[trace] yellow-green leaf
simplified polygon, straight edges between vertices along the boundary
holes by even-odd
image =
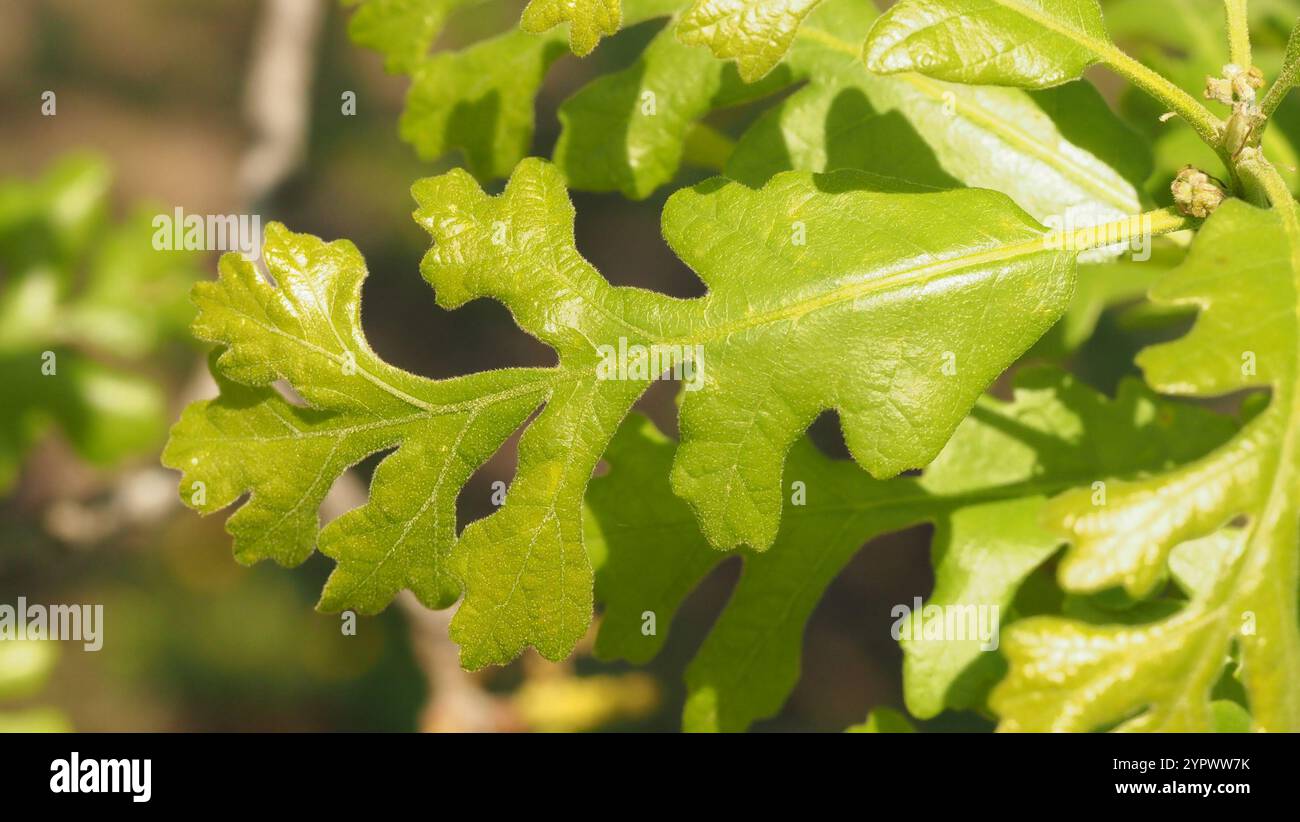
[[[543,33],[560,24],[568,22],[570,48],[575,55],[584,56],[591,52],[602,37],[614,34],[619,30],[622,15],[621,0],[530,0],[521,17],[521,27],[526,31],[537,34]]]
[[[820,0],[697,0],[683,15],[677,25],[677,35],[684,44],[707,46],[719,59],[735,59],[741,76],[747,82],[755,82],[774,68],[788,49],[801,23]]]

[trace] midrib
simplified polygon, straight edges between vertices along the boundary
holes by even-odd
[[[855,301],[863,297],[907,286],[927,284],[943,277],[988,264],[1008,262],[1040,254],[1071,255],[1075,252],[1053,251],[1046,245],[1046,235],[1038,235],[1029,239],[901,270],[885,276],[847,284],[823,293],[770,310],[753,314],[722,324],[702,329],[697,333],[665,341],[660,344],[693,344],[706,342],[760,326],[804,316],[840,303]]]

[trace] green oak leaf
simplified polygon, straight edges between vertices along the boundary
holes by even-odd
[[[354,42],[383,53],[387,71],[408,75],[411,81],[399,127],[400,135],[424,159],[438,159],[453,152],[461,152],[469,168],[482,179],[504,178],[531,149],[535,124],[535,100],[550,66],[565,53],[565,31],[544,26],[541,35],[514,28],[461,48],[427,52],[448,19],[457,13],[482,5],[482,0],[360,0],[361,4],[349,22],[349,33]],[[673,0],[627,0],[621,15],[627,25],[671,13]],[[544,11],[574,7],[574,0],[558,0],[552,3],[531,4],[525,19],[537,21]],[[616,9],[619,0],[581,0],[585,4]],[[572,36],[588,36],[571,26]]]
[[[755,84],[746,85],[728,64],[717,64],[660,31],[633,66],[589,83],[560,107],[563,128],[554,156],[574,188],[620,191],[628,197],[644,198],[676,175],[695,127],[712,110],[752,99],[806,77],[808,84],[768,111],[743,134],[725,167],[726,174],[756,187],[783,169],[826,171],[851,167],[943,188],[963,184],[1003,191],[1039,220],[1054,218],[1080,226],[1140,211],[1139,188],[1150,174],[1150,157],[1141,138],[1121,123],[1091,85],[1082,82],[1032,95],[1021,90],[951,84],[914,74],[884,77],[867,72],[858,58],[858,44],[876,15],[867,3],[827,0],[807,17],[782,65]]]
[[[556,368],[492,371],[449,380],[426,380],[385,364],[366,344],[358,316],[364,264],[355,248],[269,227],[264,255],[274,286],[239,258],[225,257],[219,281],[196,287],[196,335],[224,347],[213,368],[234,389],[189,409],[173,432],[164,462],[183,471],[182,498],[202,511],[218,510],[250,491],[249,501],[229,522],[240,558],[299,562],[315,545],[338,561],[321,606],[375,612],[405,586],[432,607],[449,605],[462,584],[466,593],[451,628],[467,667],[507,662],[529,643],[549,658],[567,656],[591,620],[592,578],[582,534],[582,499],[590,478],[618,425],[658,373],[667,369],[688,380],[672,481],[718,547],[771,545],[780,521],[785,454],[822,410],[839,410],[847,441],[861,465],[881,477],[924,465],[938,452],[985,387],[1061,316],[1074,285],[1074,254],[1051,247],[1045,230],[999,193],[972,189],[927,194],[859,172],[778,174],[760,190],[716,180],[672,196],[664,208],[663,236],[710,289],[692,301],[609,284],[574,247],[574,212],[558,169],[532,159],[519,165],[502,194],[490,197],[462,170],[416,183],[417,220],[435,240],[420,269],[446,309],[483,296],[502,301],[521,327],[560,355]],[[451,518],[456,494],[469,476],[540,406],[519,442],[519,466],[505,505],[455,538]],[[316,532],[316,509],[336,474],[372,453],[395,448],[376,473],[368,504]],[[306,402],[302,408],[274,395],[281,379]],[[916,228],[912,238],[892,229],[903,222]],[[826,350],[844,358],[828,368]]]
[[[532,410],[542,390],[536,373],[509,369],[439,382],[424,380],[387,365],[370,349],[360,328],[360,292],[366,269],[358,251],[348,242],[325,243],[307,235],[295,235],[274,223],[267,226],[263,257],[276,286],[263,281],[252,263],[236,255],[223,256],[219,280],[195,285],[195,336],[226,346],[211,364],[222,390],[218,398],[191,404],[174,428],[163,458],[164,464],[182,471],[181,494],[186,503],[206,514],[229,506],[251,489],[251,498],[226,522],[241,563],[270,559],[287,566],[301,563],[316,548],[339,561],[325,586],[321,607],[373,613],[383,608],[398,591],[408,587],[429,607],[447,607],[460,596],[460,583],[444,566],[455,538],[455,491]],[[336,476],[366,456],[399,447],[379,465],[369,503],[335,520],[319,534],[318,509]],[[275,391],[274,382],[286,380],[310,407],[295,405]],[[424,483],[392,481],[388,477],[423,477]]]
[[[1222,624],[1229,615],[1218,613],[1215,590],[1195,596],[1175,614],[1153,623],[1140,625],[1097,625],[1056,617],[1036,617],[1014,624],[1003,645],[1012,671],[993,693],[991,703],[1002,718],[1000,731],[1079,731],[1106,728],[1118,722],[1123,731],[1206,731],[1216,727],[1216,711],[1209,694],[1228,660]],[[1243,536],[1236,528],[1211,537],[1213,550],[1202,552],[1216,577],[1242,558]]]
[[[421,63],[414,71],[400,123],[401,137],[415,147],[422,159],[434,160],[457,148],[462,152],[469,168],[482,178],[504,177],[531,146],[534,126],[534,98],[550,65],[563,53],[561,34],[538,36],[515,30],[480,42],[463,50],[439,52]]]
[[[789,47],[802,21],[821,0],[696,0],[682,16],[677,26],[677,37],[686,45],[706,45],[719,59],[735,59],[741,77],[747,82],[754,82],[770,72],[780,61]]]
[[[823,171],[852,168],[941,188],[958,188],[962,183],[944,169],[941,160],[905,116],[896,111],[873,105],[866,89],[852,82],[809,83],[763,114],[741,136],[725,165],[726,176],[758,187],[775,174],[789,170]],[[945,128],[940,135],[953,133]]]
[[[668,479],[677,444],[640,413],[632,413],[619,428],[604,455],[611,472],[591,481],[584,504],[584,535],[595,574],[596,593],[604,608],[595,647],[596,656],[605,659],[622,659],[641,665],[656,657],[666,639],[673,614],[696,585],[727,556],[708,545],[689,506],[673,495]],[[641,630],[652,615],[656,622],[655,632]],[[796,449],[789,459],[797,459],[804,449]]]
[[[1045,392],[1044,377],[1038,377],[1037,391],[1018,389],[1015,402],[997,409],[997,417],[976,413],[922,477],[926,488],[941,494],[972,493],[996,480],[1003,488],[1023,484],[1020,495],[964,508],[937,527],[935,557],[936,587],[927,605],[993,604],[1004,610],[1011,606],[1017,589],[1027,576],[1060,546],[1061,538],[1042,526],[1048,496],[1071,485],[1088,485],[1106,476],[1141,476],[1199,458],[1229,437],[1235,428],[1229,420],[1191,407],[1158,401],[1134,382],[1122,383],[1118,397],[1109,402],[1070,379]],[[925,641],[904,639],[906,695],[910,712],[927,719],[942,710],[958,677],[981,652],[979,641]]]
[[[385,69],[391,73],[410,73],[423,60],[451,14],[461,7],[480,4],[483,0],[343,0],[344,5],[358,6],[348,22],[348,33],[351,39],[358,44],[378,51],[385,56]]]
[[[110,174],[107,164],[90,156],[72,156],[55,165],[40,180],[0,182],[0,380],[5,384],[5,401],[0,407],[0,491],[8,490],[28,449],[55,426],[82,457],[98,464],[109,464],[158,444],[165,430],[165,401],[146,365],[168,343],[182,338],[187,312],[185,293],[195,276],[193,252],[154,251],[152,217],[143,207],[118,224],[107,221]]]
[[[687,731],[739,731],[779,710],[798,680],[805,623],[828,585],[868,537],[902,528],[923,517],[925,497],[911,477],[882,481],[871,478],[850,462],[828,460],[805,438],[791,449],[785,468],[786,489],[797,480],[808,490],[807,506],[787,506],[777,541],[765,552],[744,551],[744,571],[726,607],[686,672],[688,695],[682,723]],[[676,446],[645,419],[633,416],[620,431],[608,453],[609,473],[594,480],[588,498],[588,539],[597,568],[597,593],[605,608],[595,649],[599,657],[643,662],[654,656],[665,641],[674,613],[687,594],[727,555],[710,546],[688,505],[674,494],[669,481]],[[641,630],[647,612],[655,614],[657,632],[647,635]]]
[[[430,55],[429,50],[449,20],[458,10],[481,5],[484,0],[344,0],[345,5],[357,5],[347,28],[352,41],[384,54],[386,71],[412,78],[399,126],[401,138],[413,146],[422,159],[433,160],[458,150],[471,170],[485,178],[505,176],[531,147],[534,127],[534,99],[551,64],[564,52],[562,32],[539,37],[515,29],[457,50],[446,50]]]
[[[565,100],[558,113],[562,128],[553,153],[556,163],[562,168],[571,187],[594,191],[616,190],[633,199],[643,199],[671,180],[682,163],[687,139],[699,121],[715,109],[746,102],[774,92],[791,83],[789,72],[776,72],[753,84],[742,81],[734,65],[716,60],[706,52],[681,43],[670,24],[658,32],[630,67],[594,79]]]
[[[839,410],[846,443],[858,462],[875,476],[888,476],[926,464],[940,448],[985,387],[1060,317],[1073,289],[1074,254],[1048,250],[1042,228],[998,193],[970,189],[922,194],[864,191],[873,182],[857,172],[838,172],[822,177],[793,172],[775,177],[758,192],[738,184],[707,184],[675,194],[664,207],[664,234],[670,245],[709,285],[707,322],[698,327],[711,358],[703,390],[686,393],[679,416],[683,440],[672,474],[673,489],[695,507],[712,544],[766,546],[774,537],[779,518],[781,455],[822,410]],[[818,341],[835,341],[837,365],[825,370],[823,354],[811,355]],[[923,298],[928,316],[924,324],[915,323],[914,307],[903,295]],[[969,214],[970,223],[958,228],[949,217],[954,211]],[[847,263],[857,274],[847,281],[835,272]],[[807,385],[790,374],[817,375]],[[770,408],[755,404],[753,397],[769,397]],[[906,240],[893,226],[910,225]],[[751,398],[737,405],[727,395]]]
[[[781,63],[758,79],[682,41],[695,7],[668,21],[627,68],[595,78],[566,100],[558,112],[562,130],[552,154],[572,189],[620,192],[631,198],[645,198],[675,177],[684,162],[703,163],[756,186],[779,171],[855,168],[942,187],[961,184],[1003,191],[1039,220],[1070,215],[1076,226],[1139,211],[1138,188],[1149,175],[1149,156],[1141,140],[1123,127],[1092,88],[1083,82],[1036,96],[1005,88],[980,88],[947,83],[914,74],[885,77],[869,73],[859,59],[860,46],[877,14],[869,4],[852,0],[824,0],[810,12],[792,37]],[[470,169],[482,179],[504,176],[530,149],[534,131],[534,100],[551,65],[563,51],[561,31],[537,36],[514,30],[459,50],[434,53],[406,72],[414,75],[401,125],[402,136],[427,160],[460,149]],[[715,136],[705,153],[691,151],[709,131],[704,121],[715,111],[753,101],[805,81],[789,100],[776,105],[743,135],[729,162],[729,139]],[[622,11],[628,25],[681,11],[667,0],[629,0]],[[763,19],[776,4],[744,3]],[[724,7],[701,0],[699,14]],[[404,31],[400,19],[387,24]]]
[[[1300,430],[1295,418],[1300,332],[1294,311],[1300,238],[1289,235],[1276,211],[1264,212],[1230,200],[1203,226],[1185,263],[1160,280],[1151,293],[1155,303],[1200,308],[1196,323],[1186,337],[1145,350],[1138,360],[1152,386],[1167,393],[1203,397],[1267,388],[1270,402],[1230,441],[1198,461],[1149,479],[1107,481],[1102,498],[1084,489],[1065,493],[1050,503],[1047,522],[1072,542],[1058,572],[1065,589],[1086,592],[1121,586],[1132,596],[1154,591],[1173,563],[1170,555],[1195,540],[1215,540],[1214,549],[1198,553],[1210,566],[1190,587],[1188,604],[1163,619],[1139,625],[1088,625],[1050,617],[1016,626],[1004,642],[1012,671],[992,701],[1006,729],[1090,730],[1118,722],[1123,729],[1205,730],[1213,724],[1212,691],[1232,646],[1240,650],[1243,680],[1256,730],[1300,729],[1300,696],[1293,686],[1300,671],[1300,634],[1297,628],[1296,443]]]
[[[1062,539],[1040,527],[1044,507],[1051,494],[1114,472],[1134,476],[1198,458],[1233,434],[1231,421],[1196,408],[1160,401],[1134,381],[1124,383],[1117,399],[1108,400],[1060,371],[1023,372],[1011,403],[984,397],[921,478],[871,479],[846,462],[827,459],[805,440],[793,447],[783,472],[786,494],[804,495],[800,505],[787,506],[776,541],[766,553],[745,552],[742,576],[727,605],[687,671],[688,694],[683,723],[688,730],[739,730],[778,711],[799,678],[801,640],[807,620],[831,582],[868,539],[920,523],[933,523],[936,586],[926,605],[993,606],[1007,614],[1027,576],[1058,552]],[[606,455],[609,473],[593,481],[587,499],[588,542],[597,572],[597,595],[606,607],[595,647],[599,657],[643,663],[660,651],[675,611],[690,591],[726,556],[711,548],[669,483],[675,445],[643,418],[633,417],[619,430]],[[981,696],[966,682],[982,656],[981,641],[933,641],[898,626],[905,654],[905,694],[911,715],[928,719],[947,707],[978,707]],[[642,632],[647,613],[655,615],[656,633]]]
[[[1093,337],[1103,312],[1123,306],[1121,316],[1132,317],[1141,312],[1153,312],[1152,307],[1144,301],[1150,286],[1165,273],[1180,263],[1185,256],[1186,247],[1166,238],[1156,238],[1139,254],[1081,266],[1074,298],[1061,322],[1039,342],[1031,353],[1050,358],[1059,358],[1076,350]],[[1182,316],[1184,312],[1170,311],[1170,319]]]
[[[521,17],[521,29],[536,34],[541,34],[563,23],[568,23],[570,49],[575,55],[584,56],[591,52],[602,37],[614,34],[619,30],[622,15],[621,0],[530,0]]]
[[[727,175],[757,185],[777,171],[794,168],[818,171],[856,167],[942,187],[960,183],[1003,191],[1038,219],[1054,219],[1080,226],[1140,211],[1139,188],[1150,174],[1150,157],[1139,138],[1116,119],[1095,89],[1083,82],[1031,94],[1015,89],[957,86],[916,75],[882,79],[865,73],[828,72],[763,115],[742,137],[727,165]]]
[[[1229,700],[1216,700],[1211,703],[1213,731],[1217,733],[1247,733],[1251,731],[1252,721],[1250,716],[1246,709],[1237,703]]]
[[[1097,0],[902,0],[879,17],[866,42],[862,55],[870,70],[881,73],[916,72],[951,82],[1046,88],[1076,79],[1107,50],[1113,49]]]

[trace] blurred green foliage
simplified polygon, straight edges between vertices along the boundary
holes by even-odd
[[[152,246],[151,209],[143,207],[121,223],[110,220],[108,202],[111,174],[105,161],[81,154],[63,159],[37,181],[0,182],[0,380],[7,396],[0,408],[0,493],[12,486],[25,452],[52,426],[58,426],[81,457],[105,465],[157,444],[166,428],[164,395],[154,376],[163,344],[182,340],[190,311],[186,297],[189,286],[199,275],[193,252],[156,252]]]

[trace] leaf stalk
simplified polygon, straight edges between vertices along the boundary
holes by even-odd
[[[1248,22],[1247,6],[1248,0],[1224,0],[1227,21],[1229,41],[1230,61],[1244,70],[1250,69],[1253,64]]]
[[[1181,213],[1175,208],[1171,207],[1128,216],[1112,222],[1080,228],[1054,232],[1047,235],[1047,241],[1054,247],[1066,248],[1081,253],[1092,250],[1125,244],[1135,237],[1144,234],[1151,237],[1160,236],[1196,227],[1202,221]]]

